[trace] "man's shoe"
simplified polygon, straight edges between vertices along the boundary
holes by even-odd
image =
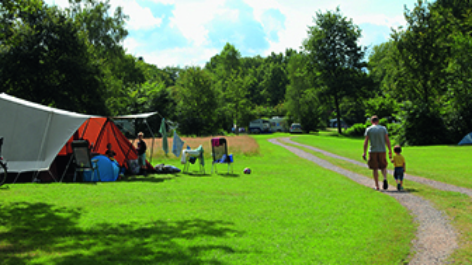
[[[400,191],[401,189],[401,184],[398,183],[397,186],[397,190]]]
[[[383,184],[383,189],[386,190],[388,189],[388,183],[386,179],[384,179]]]

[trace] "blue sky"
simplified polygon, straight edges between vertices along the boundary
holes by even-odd
[[[180,66],[203,65],[213,56],[219,53],[227,42],[231,43],[241,52],[242,56],[266,56],[272,52],[283,52],[287,48],[299,49],[307,35],[307,27],[314,25],[313,18],[318,11],[334,10],[339,6],[342,13],[362,29],[363,35],[360,44],[371,47],[389,40],[391,29],[406,24],[403,16],[404,6],[410,9],[414,7],[416,0],[255,0],[111,0],[112,9],[120,5],[129,17],[127,24],[129,34],[123,44],[128,52],[160,67],[171,66]],[[66,7],[69,0],[46,0],[46,3]]]

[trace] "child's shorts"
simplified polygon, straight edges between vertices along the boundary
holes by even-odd
[[[395,167],[394,172],[394,178],[397,180],[403,181],[404,175],[404,168],[402,167]]]

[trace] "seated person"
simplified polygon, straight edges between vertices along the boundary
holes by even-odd
[[[112,150],[112,146],[111,143],[108,143],[107,146],[107,152],[106,150],[105,154],[110,160],[114,161],[116,159],[113,157],[117,154]]]

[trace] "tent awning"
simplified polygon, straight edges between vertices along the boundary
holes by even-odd
[[[134,114],[130,115],[126,115],[110,117],[110,118],[115,119],[136,119],[141,118],[145,119],[150,117],[151,116],[158,114],[158,112],[149,112],[151,113]]]
[[[45,106],[24,100],[2,93],[0,96],[0,135],[4,137],[4,142],[2,150],[2,154],[8,163],[8,172],[39,171],[48,169],[59,152],[65,144],[83,123],[88,119],[95,116],[76,113]]]

